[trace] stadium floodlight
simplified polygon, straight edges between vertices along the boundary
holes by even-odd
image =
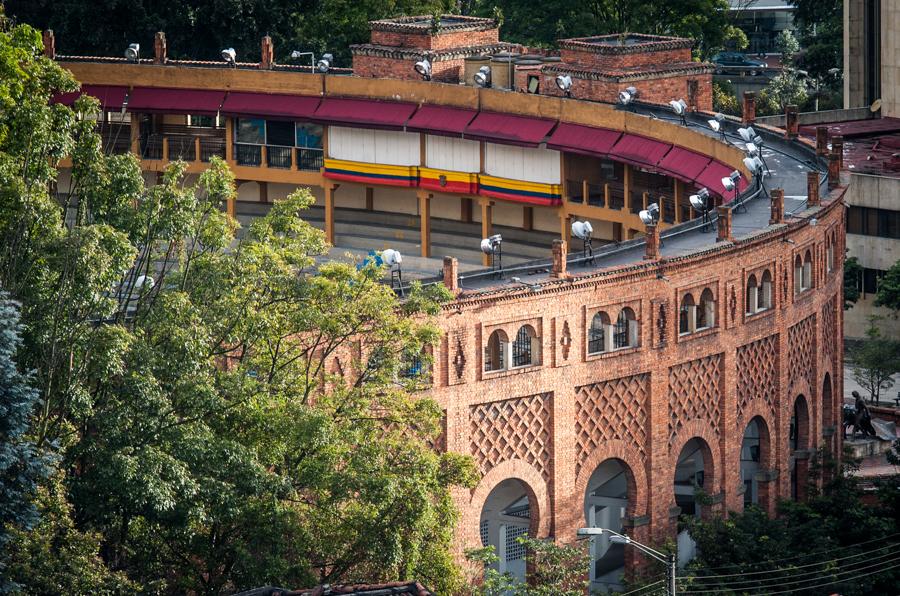
[[[648,226],[657,224],[659,220],[659,207],[657,203],[650,203],[646,209],[639,212],[639,217],[644,224]]]
[[[561,74],[556,77],[555,81],[558,88],[564,92],[566,97],[571,97],[571,90],[573,82],[571,76],[567,74]]]
[[[319,60],[316,65],[316,70],[320,73],[327,73],[330,69],[334,60],[333,55],[329,53],[325,53]]]
[[[583,241],[583,256],[588,259],[589,262],[593,262],[592,235],[593,229],[591,223],[587,221],[574,221],[571,226],[572,235]]]
[[[502,271],[502,236],[499,234],[495,234],[482,240],[480,246],[482,252],[491,257],[491,269],[499,272]]]
[[[709,213],[709,201],[710,195],[708,189],[704,187],[699,190],[697,194],[691,195],[689,199],[691,205],[694,210],[701,213],[703,220],[703,224],[702,231],[708,231],[710,222]]]
[[[491,68],[486,65],[480,67],[478,71],[474,75],[474,81],[477,87],[486,88],[491,87]]]
[[[736,208],[743,208],[746,212],[746,208],[740,199],[740,192],[738,182],[741,178],[741,174],[738,170],[734,170],[729,176],[721,178],[721,182],[726,192],[734,192],[734,204]]]
[[[135,62],[139,62],[139,58],[140,46],[137,42],[129,44],[124,53],[124,55],[128,61]]]
[[[746,145],[746,151],[749,157],[754,157],[759,154],[759,150],[757,146],[752,142],[748,142]]]
[[[400,295],[403,296],[404,292],[402,281],[402,269],[401,271],[402,256],[400,252],[394,249],[385,249],[381,254],[382,261],[389,269],[391,276],[391,288],[395,290],[399,290]]]
[[[758,136],[752,127],[749,126],[745,128],[738,128],[737,131],[739,135],[744,142],[753,142],[756,136]]]
[[[426,58],[415,63],[414,68],[417,73],[426,81],[430,81],[432,77],[432,66],[430,61]]]
[[[617,95],[617,99],[619,104],[624,107],[627,106],[631,106],[633,102],[638,95],[638,91],[634,86],[629,86],[624,89],[619,91]]]
[[[686,118],[687,107],[687,103],[682,99],[674,100],[669,102],[669,105],[675,114],[679,116],[682,125],[687,125]]]
[[[234,66],[236,63],[236,53],[234,48],[226,48],[221,51],[221,56],[224,61],[228,64]]]
[[[764,165],[762,161],[758,155],[751,155],[743,159],[744,164],[750,172],[756,175],[765,175]]]

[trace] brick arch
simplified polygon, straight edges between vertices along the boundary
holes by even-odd
[[[807,397],[808,393],[800,392],[791,400],[787,418],[788,424],[798,404],[802,404],[801,416],[796,420],[797,430],[797,450],[808,449],[812,444],[813,412],[810,406],[810,399]],[[791,453],[789,432],[786,436],[788,443],[788,448],[787,453]]]
[[[777,437],[776,426],[773,421],[774,416],[772,412],[766,405],[759,400],[754,400],[745,412],[741,428],[737,429],[741,440],[736,444],[736,450],[739,456],[744,434],[748,425],[755,419],[761,424],[761,441],[763,430],[765,433],[765,439],[767,443],[765,451],[765,462],[761,453],[760,464],[769,469],[776,467],[775,456],[775,448],[776,440],[772,437]]]
[[[711,485],[704,488],[705,492],[711,495],[717,494],[722,490],[719,476],[721,468],[721,456],[716,456],[719,451],[719,437],[708,425],[707,421],[694,419],[684,425],[672,445],[669,458],[671,474],[673,479],[681,451],[690,440],[695,438],[700,439],[705,443],[704,458],[704,477],[710,479]],[[674,501],[674,493],[670,493],[670,498]],[[667,486],[671,487],[674,482],[669,482]]]
[[[551,517],[549,493],[547,485],[539,471],[525,461],[518,459],[510,459],[496,465],[486,473],[471,494],[468,505],[469,519],[465,533],[466,544],[480,544],[478,540],[479,524],[482,507],[491,493],[501,482],[511,479],[519,480],[524,486],[529,499],[529,506],[531,513],[529,534],[533,537],[543,537],[549,535]]]
[[[582,464],[581,469],[576,480],[574,492],[577,497],[583,501],[589,480],[597,467],[605,461],[611,459],[620,460],[626,469],[628,481],[628,509],[625,515],[632,516],[647,514],[648,488],[645,465],[643,461],[634,450],[627,447],[626,443],[620,440],[607,441],[590,453]]]

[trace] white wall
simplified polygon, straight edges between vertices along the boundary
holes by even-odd
[[[357,184],[342,184],[339,188],[334,191],[334,196],[335,206],[342,208],[365,209],[366,205],[366,194],[365,187]],[[321,204],[324,205],[324,198]]]
[[[485,172],[490,175],[511,179],[552,184],[560,184],[560,155],[558,151],[485,143]]]
[[[462,172],[471,172],[476,173],[480,171],[480,150],[478,141],[442,136],[426,135],[426,166],[431,168]]]
[[[385,187],[374,187],[373,204],[373,210],[399,214],[418,215],[418,200],[416,191],[412,189]]]
[[[328,130],[328,151],[330,158],[368,163],[411,166],[420,165],[420,135],[416,133],[360,129],[330,126]]]
[[[430,204],[432,218],[439,218],[455,220],[460,220],[461,214],[461,198],[453,195],[435,193]],[[473,205],[473,212],[479,206]]]

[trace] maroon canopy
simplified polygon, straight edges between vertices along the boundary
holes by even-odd
[[[320,102],[320,97],[242,92],[230,92],[225,99],[221,109],[222,114],[237,116],[252,116],[303,120],[312,118]]]
[[[542,142],[558,123],[554,120],[489,112],[480,112],[465,130],[465,137],[490,142],[536,147]]]

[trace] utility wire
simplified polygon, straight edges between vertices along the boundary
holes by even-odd
[[[863,577],[880,574],[888,570],[900,567],[900,563],[891,567],[887,567],[880,570],[841,579],[840,582],[849,581],[854,581]],[[831,581],[815,585],[802,587],[805,591],[832,585],[838,581]],[[796,588],[791,589],[775,592],[769,592],[768,595],[777,594],[784,594],[796,592]]]
[[[656,582],[619,595],[619,596],[623,596],[636,595],[643,592],[647,590],[654,589],[665,583],[665,580],[660,580]]]

